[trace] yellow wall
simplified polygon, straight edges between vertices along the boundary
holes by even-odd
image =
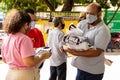
[[[35,23],[37,24],[37,28],[42,31],[44,38],[44,39],[46,43],[47,36],[46,32],[46,28],[47,28],[51,25],[45,26],[49,23],[48,20],[39,20]],[[76,20],[64,20],[65,22],[65,28],[63,30],[64,33],[66,33],[66,29],[68,28],[71,23],[74,23],[72,24],[77,25],[78,21]],[[52,30],[54,28],[52,24],[51,28],[52,26]]]

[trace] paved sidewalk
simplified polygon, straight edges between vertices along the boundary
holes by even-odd
[[[105,74],[103,80],[120,80],[120,75],[119,77],[120,71],[119,67],[120,69],[120,51],[118,50],[114,50],[116,51],[112,53],[110,52],[106,53],[105,57],[113,61],[112,65],[111,66],[105,65]],[[75,80],[76,72],[76,68],[72,66],[71,67],[70,61],[71,63],[71,57],[68,58],[67,67],[67,80]],[[50,76],[49,71],[49,65],[50,67],[49,63],[49,59],[47,59],[44,64],[43,68],[42,68],[40,73],[42,73],[40,75],[41,79],[39,80],[48,80],[49,78],[49,74]],[[3,64],[0,60],[0,80],[5,80],[5,76],[7,72],[8,68],[9,67],[5,64]]]

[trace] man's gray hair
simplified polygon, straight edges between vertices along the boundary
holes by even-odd
[[[93,6],[97,8],[97,12],[101,12],[102,10],[102,8],[100,4],[96,2],[94,2],[88,5],[89,6]]]
[[[56,27],[60,24],[58,23],[62,23],[63,19],[63,17],[54,17],[53,22],[55,27]]]

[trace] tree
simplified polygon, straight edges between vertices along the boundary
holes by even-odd
[[[60,11],[71,11],[73,6],[76,4],[83,6],[87,6],[86,5],[93,2],[95,0],[23,0],[25,1],[21,0],[0,0],[0,2],[5,3],[7,7],[7,11],[8,10],[12,8],[17,8],[23,10],[27,8],[32,8],[37,11],[40,11],[38,10],[43,11],[49,11],[47,10],[51,11],[55,11],[55,10],[58,6],[63,4],[63,9]],[[110,8],[110,4],[112,4],[114,6],[116,6],[119,2],[119,0],[110,0],[110,2],[109,4],[108,0],[96,0],[96,2],[100,3],[102,7],[106,9]]]
[[[36,11],[40,11],[38,10],[45,11],[47,10],[47,6],[40,0],[0,0],[0,2],[4,3],[5,5],[2,7],[7,6],[6,9],[7,10],[11,9],[12,8],[16,8],[22,10],[26,9],[27,8],[31,8],[35,10]]]
[[[110,20],[107,22],[107,25],[109,25],[115,16],[120,7],[120,0],[110,0],[112,5],[113,6],[117,6],[117,8],[114,13]]]
[[[62,5],[62,0],[42,0],[46,5],[47,6],[49,7],[50,11],[55,11],[56,8],[60,5]]]
[[[64,5],[62,9],[62,12],[67,11],[71,11],[73,6],[75,5],[73,4],[78,4],[82,6],[86,6],[88,4],[93,2],[93,0],[63,0],[63,3]],[[110,20],[109,19],[108,23],[105,24],[110,25],[108,24],[112,21],[116,14],[119,9],[120,5],[120,0],[110,0],[110,2],[107,1],[109,0],[96,0],[96,2],[98,2],[101,6],[102,8],[106,9],[106,10],[110,8],[110,4],[113,6],[117,6],[117,8],[114,13]],[[57,3],[55,2],[54,6],[55,5],[55,7],[51,6],[50,7],[49,5],[53,4],[53,3],[50,4],[50,2],[51,1],[52,1],[54,0],[50,0],[44,0],[46,4],[47,5],[49,6],[48,7],[49,7],[51,11],[55,11],[55,9],[58,4],[56,6],[55,4]],[[55,0],[54,1],[56,1],[58,0]],[[60,4],[59,0],[58,1],[59,2]],[[49,3],[48,5],[47,2],[48,3]],[[62,1],[61,0],[61,2],[62,2]]]
[[[21,0],[0,0],[1,3],[2,1],[2,4],[6,4],[5,5],[1,7],[0,5],[1,10],[2,9],[6,12],[8,10],[12,8],[16,8],[22,10],[26,9],[27,8],[31,8],[35,10],[36,11],[49,11],[47,10],[51,11],[55,11],[56,8],[60,5],[64,4],[62,10],[60,11],[64,12],[67,11],[71,11],[73,6],[76,4],[81,5],[79,6],[84,6],[88,5],[88,4],[93,2],[95,0],[23,0],[25,1]],[[112,20],[119,9],[120,5],[120,0],[110,0],[110,3],[109,0],[96,0],[96,2],[98,2],[102,7],[102,8],[106,9],[110,8],[110,4],[113,6],[117,6],[117,8],[113,16],[109,22],[106,24],[109,24]]]
[[[64,0],[63,4],[64,3],[63,9],[62,7],[62,11],[71,11],[73,6],[74,6],[74,1],[72,0]]]
[[[50,9],[50,11],[55,11],[55,9],[59,6],[57,5],[64,4],[62,10],[62,12],[67,11],[71,11],[73,6],[74,6],[74,3],[79,4],[81,4],[81,6],[85,6],[85,5],[93,2],[93,0],[43,0],[45,3]]]

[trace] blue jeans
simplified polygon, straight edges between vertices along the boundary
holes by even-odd
[[[103,76],[103,74],[93,74],[83,71],[79,69],[77,69],[77,73],[76,80],[102,80]]]
[[[50,66],[50,76],[49,80],[57,80],[57,76],[58,76],[58,80],[66,80],[66,62],[64,63],[59,66]]]

